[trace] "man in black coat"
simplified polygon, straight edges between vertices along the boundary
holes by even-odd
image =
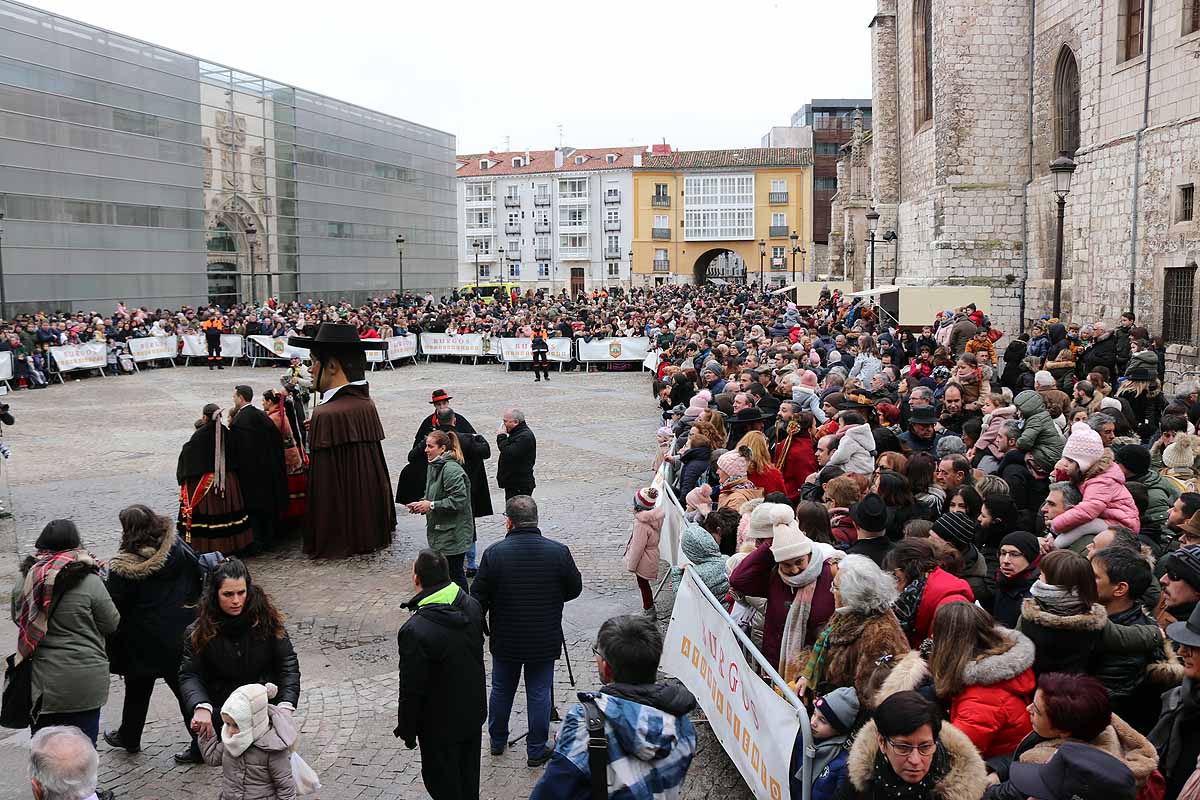
[[[460,441],[465,460],[464,466],[470,485],[472,512],[475,519],[494,514],[484,462],[491,456],[490,446],[485,437],[477,433],[469,421],[450,407],[451,396],[442,389],[433,390],[430,404],[434,406],[434,413],[423,420],[414,438],[414,442],[408,456],[408,463],[401,472],[397,484],[396,503],[407,504],[424,498],[428,462],[424,450],[426,437],[434,430],[455,433]]]
[[[1083,354],[1080,364],[1081,368],[1077,372],[1077,378],[1086,379],[1087,374],[1099,367],[1103,366],[1107,368],[1111,377],[1117,375],[1116,369],[1117,355],[1117,340],[1114,334],[1107,331],[1102,323],[1096,322],[1093,327],[1095,337],[1092,344]]]
[[[562,649],[563,637],[561,623],[564,604],[581,595],[582,579],[567,545],[545,538],[539,531],[537,505],[531,496],[512,497],[506,504],[507,532],[505,539],[490,546],[483,554],[471,591],[488,619],[493,667],[488,723],[492,754],[500,755],[507,746],[510,714],[519,679],[524,671],[529,728],[526,744],[528,766],[539,766],[551,757],[548,744],[554,665]]]
[[[428,795],[435,800],[456,800],[479,796],[481,726],[486,718],[485,673],[483,658],[483,616],[479,603],[450,580],[445,556],[426,548],[419,553],[413,567],[413,584],[418,593],[404,606],[414,613],[398,632],[399,672],[399,695],[397,725],[393,732],[410,750],[420,744],[423,782]]]
[[[526,423],[524,414],[521,410],[514,408],[504,413],[502,425],[498,431],[497,440],[499,451],[497,471],[497,482],[499,487],[505,490],[506,501],[518,495],[532,495],[535,485],[533,472],[536,460],[536,438]]]
[[[283,439],[279,428],[263,411],[252,405],[253,391],[250,386],[240,385],[235,388],[230,434],[237,473],[247,514],[253,531],[255,548],[268,549],[272,546],[278,521],[288,503],[287,481],[283,450]]]

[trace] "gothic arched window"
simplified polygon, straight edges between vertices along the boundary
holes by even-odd
[[[914,5],[913,43],[914,119],[916,128],[933,119],[933,63],[932,0],[918,0]]]
[[[1080,80],[1077,62],[1070,48],[1064,46],[1059,53],[1055,70],[1054,89],[1054,123],[1055,151],[1065,151],[1073,156],[1080,146]]]

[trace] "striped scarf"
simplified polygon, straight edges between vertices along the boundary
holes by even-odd
[[[83,563],[98,574],[103,565],[95,559],[86,550],[78,549],[51,553],[41,550],[37,555],[37,560],[25,575],[20,597],[17,617],[18,633],[18,658],[16,663],[31,657],[46,635],[49,618],[49,611],[53,602],[55,582],[64,568],[73,563]]]

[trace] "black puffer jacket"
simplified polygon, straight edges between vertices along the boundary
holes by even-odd
[[[478,602],[451,582],[419,592],[406,606],[414,612],[397,634],[399,661],[399,696],[397,725],[393,734],[408,743],[418,737],[457,742],[478,731],[486,718],[485,675],[483,657],[482,613]]]
[[[561,619],[564,604],[580,595],[582,588],[581,576],[567,546],[544,537],[536,526],[511,530],[503,540],[488,547],[480,560],[476,577],[471,588],[471,594],[479,603],[489,625],[490,651],[495,657],[512,661],[531,662],[557,659],[562,647]]]
[[[687,493],[696,487],[699,480],[708,469],[712,452],[712,448],[708,446],[697,446],[688,449],[680,457],[680,477],[679,482],[680,498],[686,497]]]
[[[533,470],[536,460],[536,441],[534,435],[525,422],[521,422],[511,432],[499,434],[497,438],[499,453],[497,468],[497,483],[500,488],[518,488],[532,491],[535,485]]]
[[[266,636],[247,626],[239,625],[240,618],[226,618],[217,636],[199,653],[194,652],[191,642],[192,624],[185,633],[183,654],[179,672],[181,693],[189,718],[200,703],[210,703],[214,708],[214,717],[235,689],[249,683],[274,683],[279,691],[272,703],[289,703],[295,708],[300,692],[300,672],[297,657],[286,631],[281,638]]]
[[[1088,613],[1063,616],[1051,613],[1041,608],[1033,598],[1024,600],[1016,629],[1032,639],[1037,649],[1033,669],[1037,676],[1050,672],[1087,673],[1094,652],[1100,649],[1102,632],[1107,620],[1107,614],[1103,606],[1094,603]]]
[[[107,588],[122,618],[117,630],[109,639],[110,670],[113,674],[160,676],[174,675],[178,670],[182,656],[184,631],[196,620],[195,604],[200,594],[202,581],[196,554],[173,530],[166,535],[158,548],[137,554],[121,552],[111,560]]]

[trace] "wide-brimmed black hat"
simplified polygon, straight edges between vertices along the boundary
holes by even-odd
[[[857,503],[850,506],[849,513],[853,521],[865,531],[874,533],[885,530],[887,525],[887,505],[877,493],[868,493]]]
[[[1194,648],[1200,648],[1200,606],[1197,606],[1192,612],[1188,620],[1184,621],[1177,621],[1168,625],[1166,629],[1166,635],[1174,642]]]
[[[931,406],[919,406],[910,408],[908,420],[910,424],[912,423],[928,425],[938,424],[940,418],[936,410]]]
[[[361,340],[355,327],[349,324],[341,323],[321,322],[315,337],[289,336],[288,345],[308,349],[315,348],[333,350],[387,350],[387,342],[380,340]]]
[[[732,423],[750,423],[770,420],[774,415],[766,413],[761,409],[756,406],[755,406],[735,412],[728,421]]]

